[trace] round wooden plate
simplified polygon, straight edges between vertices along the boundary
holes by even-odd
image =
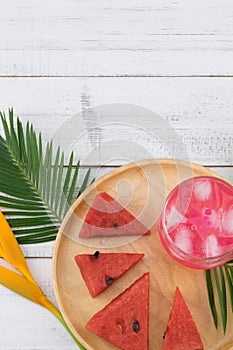
[[[67,323],[75,335],[88,350],[108,350],[117,348],[93,334],[84,327],[91,317],[136,280],[140,276],[145,272],[150,271],[150,301],[149,324],[149,350],[158,350],[162,348],[163,337],[173,302],[176,285],[180,288],[200,332],[205,350],[233,349],[227,345],[233,340],[232,315],[229,315],[227,332],[224,336],[220,326],[217,331],[213,323],[207,296],[204,271],[189,269],[174,261],[166,252],[160,242],[156,224],[159,215],[163,207],[166,196],[178,183],[192,176],[210,175],[219,176],[206,168],[186,162],[166,159],[155,159],[131,164],[120,167],[99,179],[93,184],[78,198],[70,209],[60,229],[55,246],[53,261],[53,276],[55,293],[59,307]],[[151,235],[122,241],[109,240],[103,244],[103,240],[79,240],[78,235],[81,224],[96,193],[104,191],[121,200],[124,205],[127,201],[127,209],[134,215],[151,228]],[[87,289],[74,260],[74,256],[79,253],[94,253],[95,248],[105,252],[136,252],[146,254],[143,259],[102,294],[93,299]]]

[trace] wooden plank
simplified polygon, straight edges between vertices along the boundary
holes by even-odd
[[[78,348],[64,328],[54,316],[48,311],[42,307],[27,300],[10,291],[4,287],[0,285],[0,292],[1,296],[0,300],[1,316],[0,314],[1,343],[0,348],[6,350],[28,350],[35,349],[39,350],[68,349],[70,350]],[[51,259],[29,259],[28,263],[32,271],[35,278],[38,282],[42,289],[49,299],[55,302],[55,298],[53,290],[51,272]]]
[[[232,115],[233,101],[233,78],[227,78],[90,78],[17,78],[7,79],[1,78],[0,82],[1,100],[1,108],[6,110],[10,106],[14,106],[17,113],[21,116],[23,121],[29,120],[34,123],[37,131],[41,131],[45,140],[53,138],[56,144],[61,145],[68,154],[71,149],[75,150],[76,157],[81,163],[93,166],[100,165],[118,165],[122,163],[145,158],[153,158],[172,157],[187,160],[206,165],[232,165],[233,161],[232,139],[233,121]],[[94,111],[89,108],[98,106]],[[140,108],[147,108],[151,111],[144,110]]]
[[[212,167],[210,168],[218,174],[225,178],[226,180],[231,182],[233,185],[233,167],[218,167],[216,168]]]
[[[157,0],[145,0],[142,5],[141,0],[122,0],[117,2],[102,0],[93,0],[81,1],[69,0],[69,7],[66,0],[31,2],[26,0],[23,5],[16,1],[7,2],[1,7],[0,22],[0,53],[1,57],[0,74],[2,76],[105,76],[144,75],[148,76],[195,75],[233,75],[233,54],[232,45],[233,41],[232,22],[233,10],[231,0],[224,0],[220,2],[191,0],[187,2],[183,1]]]

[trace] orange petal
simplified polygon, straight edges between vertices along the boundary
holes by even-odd
[[[2,253],[1,243],[0,246],[0,257],[1,259],[3,254]]]
[[[26,277],[8,269],[2,266],[0,266],[0,283],[9,289],[30,300],[38,304],[42,304],[40,302],[43,297],[43,293],[39,287],[27,279]]]
[[[36,284],[35,280],[31,274],[26,261],[19,245],[7,221],[1,211],[0,212],[0,255],[11,264],[24,275],[33,283]]]
[[[38,285],[36,285],[30,281],[24,276],[17,273],[2,266],[0,266],[0,284],[4,285],[7,288],[27,299],[31,300],[31,301],[40,305],[48,309],[52,313],[61,321],[62,317],[60,313],[56,307],[47,299]]]

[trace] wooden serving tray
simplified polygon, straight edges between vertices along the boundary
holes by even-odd
[[[59,307],[67,323],[75,335],[88,350],[108,350],[117,348],[88,331],[85,326],[90,317],[101,309],[145,272],[150,271],[150,300],[149,323],[149,350],[158,350],[162,348],[163,337],[173,302],[176,285],[180,288],[200,332],[205,350],[220,350],[233,348],[230,344],[233,340],[233,317],[229,314],[228,327],[225,337],[220,327],[216,330],[213,323],[208,300],[204,271],[187,268],[179,264],[168,255],[161,244],[157,231],[156,223],[165,201],[166,196],[178,183],[192,176],[199,176],[204,175],[219,176],[206,168],[186,162],[164,159],[154,159],[130,164],[120,167],[99,179],[93,184],[78,198],[70,209],[61,227],[56,241],[53,259],[53,276],[55,293]],[[122,241],[110,239],[106,242],[101,239],[88,240],[82,241],[77,238],[81,224],[96,193],[104,190],[116,198],[119,197],[128,202],[127,208],[133,215],[138,216],[142,222],[151,226],[151,235]],[[94,253],[96,249],[106,252],[136,252],[146,254],[143,259],[102,294],[93,299],[89,293],[74,260],[74,256],[79,253]],[[101,247],[107,245],[107,249]]]

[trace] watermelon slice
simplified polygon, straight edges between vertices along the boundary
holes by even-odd
[[[149,291],[149,273],[146,273],[121,294],[113,300],[100,311],[93,316],[89,321],[86,326],[87,329],[114,345],[123,350],[148,350],[148,313]]]
[[[203,345],[197,328],[190,312],[178,287],[177,286],[173,306],[168,323],[167,329],[165,333],[163,345],[162,350],[203,350]]]
[[[92,297],[96,297],[98,295],[111,285],[114,281],[120,277],[128,270],[143,258],[144,254],[128,253],[100,253],[97,250],[93,255],[89,254],[82,254],[75,256],[75,260],[80,269],[83,278],[87,286]]]
[[[120,204],[113,198],[105,192],[100,192],[95,198],[87,214],[84,222],[81,228],[79,235],[80,238],[90,238],[101,237],[135,235],[139,235],[150,234],[150,230],[149,230]]]

